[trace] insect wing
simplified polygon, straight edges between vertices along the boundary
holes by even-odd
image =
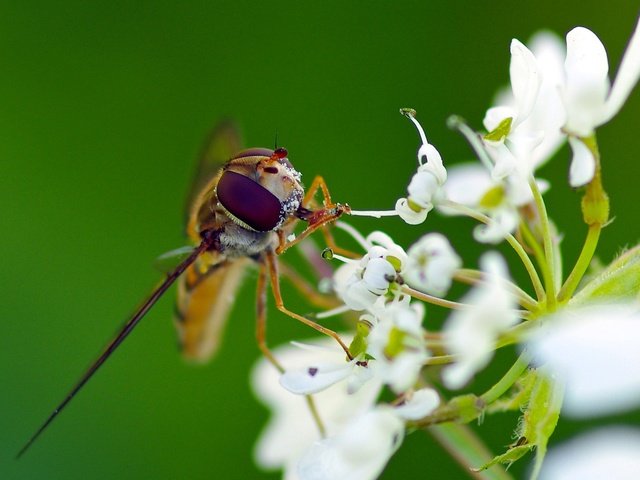
[[[210,181],[224,164],[236,153],[242,149],[242,139],[238,128],[234,122],[230,120],[224,120],[217,124],[213,129],[203,147],[199,159],[199,161],[192,184],[187,197],[186,212],[186,217],[189,218],[193,205],[201,191]]]
[[[226,322],[247,267],[252,261],[247,257],[219,263],[212,266],[205,272],[201,272],[197,265],[193,265],[180,279],[178,285],[178,297],[176,307],[176,322],[181,350],[187,360],[198,362],[204,362],[210,359],[218,349]]]

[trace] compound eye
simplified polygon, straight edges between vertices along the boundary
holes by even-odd
[[[262,232],[273,230],[281,222],[281,205],[278,198],[265,188],[248,177],[232,171],[226,170],[221,177],[216,188],[218,200],[228,212],[254,230]]]

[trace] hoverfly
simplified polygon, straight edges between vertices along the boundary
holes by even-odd
[[[299,173],[287,158],[288,154],[284,148],[271,149],[255,148],[240,150],[239,134],[231,122],[223,122],[215,128],[204,149],[188,201],[186,236],[196,247],[179,249],[163,256],[165,260],[183,257],[107,345],[104,350],[18,453],[17,458],[23,455],[35,441],[132,331],[162,295],[177,281],[176,322],[181,350],[187,359],[202,361],[209,359],[217,348],[221,331],[233,302],[234,294],[248,265],[258,263],[256,334],[258,346],[267,359],[283,371],[266,344],[266,290],[269,283],[279,311],[335,339],[350,357],[349,349],[336,333],[285,307],[280,291],[277,256],[318,229],[327,225],[351,210],[348,206],[332,203],[328,189],[322,177],[317,175],[305,195]],[[323,207],[313,209],[314,198],[319,191],[323,196]],[[307,222],[307,227],[296,236],[292,233],[298,221]]]

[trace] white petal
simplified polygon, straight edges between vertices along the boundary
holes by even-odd
[[[528,117],[532,110],[536,101],[540,85],[540,77],[536,60],[532,52],[518,40],[513,39],[511,45],[510,78],[518,115],[514,123],[519,123]]]
[[[403,277],[408,284],[427,293],[440,296],[444,296],[450,287],[453,274],[462,266],[462,262],[445,236],[438,233],[431,233],[425,235],[409,248],[407,265]]]
[[[265,359],[261,359],[252,370],[251,383],[258,398],[273,411],[269,421],[256,444],[254,454],[258,464],[267,469],[285,468],[285,479],[297,478],[295,470],[297,460],[310,445],[320,437],[304,397],[293,394],[281,387],[278,381],[280,374]],[[316,406],[329,434],[334,434],[342,430],[348,420],[371,408],[379,394],[382,384],[376,379],[372,379],[354,394],[348,394],[345,384],[337,384],[315,395]],[[297,368],[301,365],[317,362],[327,363],[332,362],[337,364],[344,360],[344,353],[330,337],[324,337],[315,340],[314,344],[319,348],[309,349],[307,344],[304,349],[287,345],[274,349],[273,353],[285,368]],[[345,334],[340,334],[344,339],[349,337]]]
[[[604,115],[600,123],[605,123],[618,113],[638,81],[640,74],[640,22],[639,22],[630,40],[621,62],[609,96],[606,102]]]
[[[588,433],[550,450],[543,465],[540,480],[600,480],[604,479],[619,480],[636,480],[640,471],[640,430],[636,429],[620,427],[609,427]]]
[[[408,200],[405,198],[401,198],[396,201],[395,209],[398,214],[406,223],[411,225],[415,225],[423,223],[426,219],[429,211],[433,209],[433,205],[430,205],[418,212],[415,211],[408,206]]]
[[[566,86],[563,92],[565,105],[567,112],[567,123],[564,127],[571,133],[578,136],[588,136],[601,121],[603,117],[605,101],[609,88],[607,55],[604,47],[596,35],[588,29],[578,26],[567,34],[567,56],[565,62]]]
[[[460,388],[479,370],[491,360],[496,337],[519,320],[514,312],[516,304],[512,294],[504,286],[504,279],[508,278],[507,267],[501,256],[495,252],[488,252],[481,257],[481,270],[487,274],[487,282],[477,286],[464,296],[462,302],[472,306],[467,309],[454,311],[445,324],[444,333],[447,351],[457,357],[456,363],[445,368],[442,373],[444,384],[450,388]]]
[[[336,436],[327,438],[315,443],[302,458],[298,466],[298,473],[301,480],[334,480],[338,479],[361,480],[372,480],[378,477],[391,456],[397,449],[401,443],[404,432],[404,426],[402,422],[393,412],[391,408],[378,407],[350,421],[343,432]]]
[[[534,35],[529,43],[529,47],[536,57],[542,78],[542,82],[535,107],[529,116],[519,127],[524,130],[532,132],[539,131],[544,132],[544,137],[541,144],[536,147],[532,154],[531,161],[535,169],[547,162],[563,143],[566,139],[566,135],[561,131],[561,127],[566,123],[566,112],[560,94],[560,87],[564,82],[564,70],[563,63],[566,54],[564,44],[556,34],[549,32],[543,31]]]
[[[486,192],[495,186],[495,184],[486,168],[477,163],[464,163],[455,165],[448,170],[448,179],[444,186],[445,197],[450,200],[467,206],[476,207]],[[452,213],[444,207],[439,207],[443,213]]]
[[[574,137],[569,137],[569,141],[573,154],[569,174],[569,182],[572,187],[579,187],[588,184],[592,180],[595,173],[596,163],[592,153],[582,140]]]
[[[356,311],[364,310],[371,307],[378,299],[380,294],[371,291],[371,290],[364,281],[360,280],[348,286],[346,290],[342,291],[337,291],[347,306]]]
[[[484,224],[476,226],[473,231],[474,238],[479,242],[483,243],[496,244],[502,242],[506,236],[514,232],[519,222],[519,217],[517,211],[513,208],[507,206],[494,210],[491,214],[491,221],[488,225]]]
[[[347,378],[351,373],[353,366],[350,362],[342,365],[329,364],[319,365],[315,365],[308,367],[303,370],[294,370],[286,371],[280,378],[280,385],[292,393],[305,395],[319,392],[338,382]]]
[[[424,388],[417,391],[413,392],[409,399],[395,409],[396,414],[407,420],[417,420],[426,416],[433,412],[440,405],[440,399],[438,393],[434,390],[430,388]]]
[[[515,109],[509,106],[499,106],[488,109],[483,120],[483,125],[487,131],[487,132],[491,132],[498,127],[501,122],[508,118],[513,118],[517,115]]]
[[[517,168],[518,159],[514,155],[505,143],[499,143],[485,142],[486,148],[494,163],[494,166],[491,172],[491,175],[494,181],[498,181],[503,179],[514,172]]]
[[[443,185],[447,178],[447,173],[442,160],[441,156],[436,148],[430,144],[425,144],[420,147],[418,155],[421,161],[425,158],[427,159],[427,163],[422,163],[418,169],[418,171],[429,171],[436,177],[439,184]]]
[[[370,290],[376,293],[382,293],[389,288],[390,278],[395,278],[396,274],[394,267],[384,258],[375,258],[369,261],[363,275],[363,280]]]
[[[574,417],[588,417],[624,411],[640,405],[640,371],[637,367],[640,363],[640,314],[635,306],[607,305],[562,312],[547,320],[548,328],[539,332],[530,343],[531,350],[539,361],[547,362],[550,368],[566,383],[563,412]]]
[[[431,171],[418,171],[412,178],[407,189],[407,191],[411,200],[422,208],[427,208],[432,202],[432,200],[440,186],[437,178]]]

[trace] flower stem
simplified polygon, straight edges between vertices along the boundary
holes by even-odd
[[[562,287],[558,295],[558,301],[562,303],[570,299],[590,264],[592,258],[597,246],[602,227],[601,225],[596,223],[589,226],[587,236],[579,257],[572,271]]]
[[[545,291],[534,265],[523,247],[513,235],[508,234],[505,238],[509,244],[514,250],[521,260],[531,279],[535,291],[539,301],[542,301],[545,297]],[[440,205],[459,212],[480,222],[488,225],[492,221],[489,217],[466,206],[458,203],[447,200],[440,203]]]
[[[456,310],[469,308],[471,306],[457,302],[447,300],[424,293],[419,291],[412,288],[407,285],[403,285],[401,288],[402,292],[412,297],[431,304],[437,305],[442,307]]]
[[[487,405],[492,403],[500,398],[504,393],[508,391],[519,378],[529,365],[532,356],[525,350],[507,372],[496,384],[483,394],[480,397]]]
[[[548,311],[555,311],[556,301],[556,293],[554,277],[553,273],[555,264],[554,259],[554,253],[552,241],[550,225],[547,210],[542,195],[534,178],[531,176],[529,180],[529,184],[537,207],[540,218],[544,248],[544,252],[547,268],[550,273],[545,280],[547,303]]]
[[[471,470],[479,465],[482,465],[490,461],[493,456],[485,444],[469,426],[453,423],[430,426],[427,430],[444,448],[467,472],[471,478],[482,480],[509,480],[513,478],[501,465],[495,465],[485,471],[479,472]]]
[[[545,255],[539,243],[534,236],[526,222],[521,222],[520,229],[527,245],[533,250],[533,254],[542,273],[545,284],[548,285],[552,283],[552,277],[553,273],[549,268]]]

